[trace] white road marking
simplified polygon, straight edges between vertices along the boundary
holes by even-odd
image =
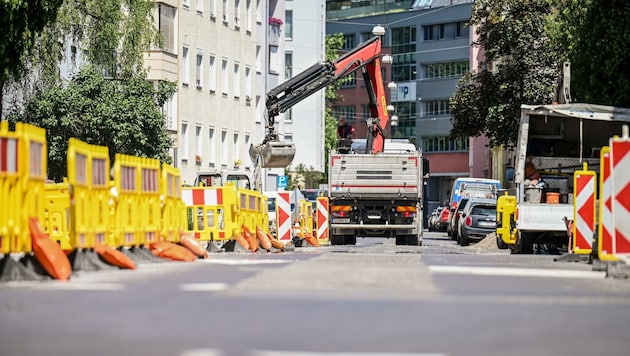
[[[510,268],[488,267],[462,266],[451,266],[433,265],[429,266],[430,272],[441,274],[461,274],[485,276],[498,276],[521,277],[566,278],[591,279],[602,279],[606,278],[606,272],[574,270],[545,269],[527,268]]]
[[[223,356],[224,354],[221,350],[215,349],[211,349],[209,348],[205,349],[199,348],[201,349],[193,349],[187,350],[180,354],[179,356]]]
[[[378,353],[372,352],[312,352],[290,351],[251,351],[249,354],[253,356],[447,356],[447,354],[441,353],[401,353],[379,352]]]
[[[225,283],[193,283],[189,284],[184,284],[180,285],[180,290],[190,292],[216,291],[222,291],[227,289],[228,285]]]
[[[209,259],[200,260],[201,263],[215,264],[232,265],[246,265],[269,264],[289,264],[294,262],[289,260],[269,259],[252,260],[230,259],[215,259],[211,258]]]
[[[115,283],[88,283],[68,281],[69,282],[57,281],[53,281],[49,282],[11,282],[2,285],[6,287],[23,288],[27,288],[39,290],[62,291],[121,291],[125,290],[125,286],[123,284]]]

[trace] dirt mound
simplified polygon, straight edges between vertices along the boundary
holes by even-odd
[[[490,233],[484,238],[478,242],[474,244],[470,244],[467,248],[477,249],[490,250],[498,250],[498,247],[496,241],[496,234],[497,233],[494,232]]]

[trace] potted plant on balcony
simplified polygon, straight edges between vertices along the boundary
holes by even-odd
[[[268,20],[268,24],[272,26],[278,26],[278,27],[282,25],[283,24],[283,20],[279,18],[271,17],[269,17]]]
[[[198,165],[200,165],[202,161],[202,157],[199,155],[195,155],[195,163]]]

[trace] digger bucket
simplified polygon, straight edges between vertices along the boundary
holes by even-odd
[[[285,168],[292,162],[296,152],[295,146],[293,144],[274,141],[270,141],[268,142],[257,146],[251,145],[249,151],[251,159],[255,162],[257,157],[260,157],[263,168]]]

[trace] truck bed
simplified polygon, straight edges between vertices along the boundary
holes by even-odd
[[[420,184],[422,171],[421,162],[418,151],[404,154],[391,154],[387,153],[375,154],[331,154],[329,170],[329,194],[331,199],[348,197],[357,198],[391,198],[418,199],[421,195],[421,188]]]

